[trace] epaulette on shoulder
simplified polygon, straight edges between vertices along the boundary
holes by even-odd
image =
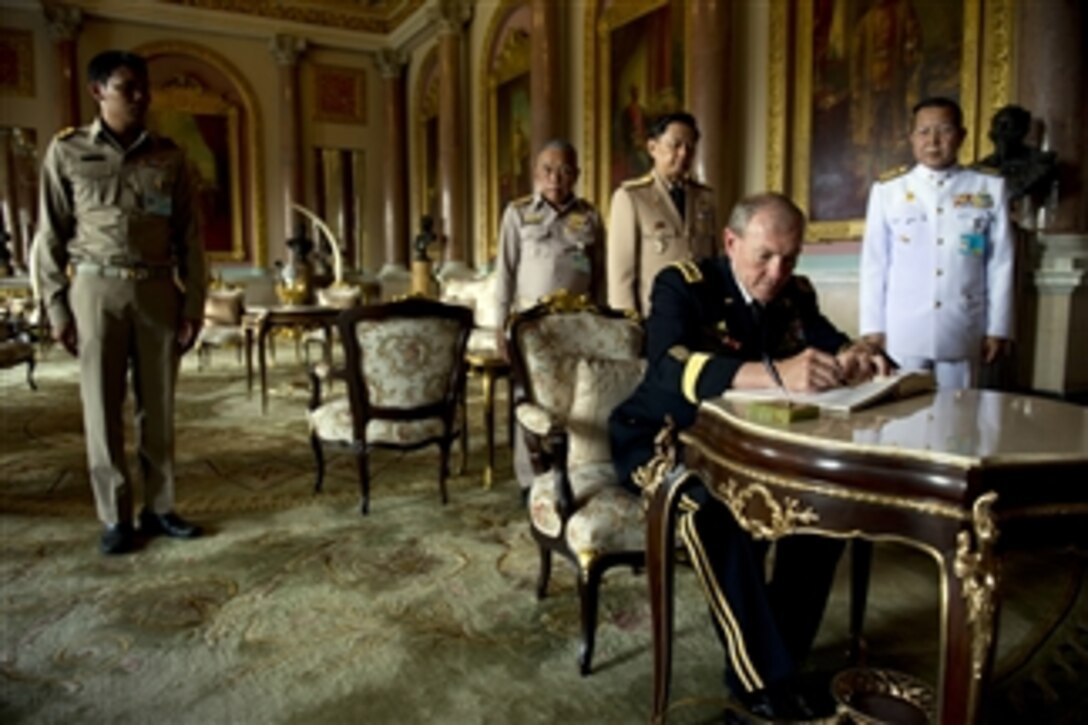
[[[697,264],[691,260],[682,260],[671,263],[670,266],[676,267],[680,272],[688,284],[693,284],[703,281],[703,275]]]
[[[986,165],[977,165],[972,168],[979,173],[990,176],[1001,176],[1000,170],[994,167]]]
[[[899,166],[884,172],[878,176],[880,182],[886,182],[904,175],[912,168],[908,165],[901,165]]]
[[[67,127],[62,129],[55,134],[54,139],[59,140],[64,140],[69,138],[75,134],[78,129],[72,126]]]
[[[516,207],[522,207],[528,205],[534,198],[532,194],[526,195],[513,200],[511,203]]]
[[[622,182],[622,186],[625,188],[638,188],[652,184],[653,180],[652,172],[639,177]]]

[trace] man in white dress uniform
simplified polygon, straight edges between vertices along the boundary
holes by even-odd
[[[871,188],[861,255],[860,284],[860,332],[868,342],[887,350],[903,369],[932,369],[941,388],[964,388],[976,385],[979,363],[991,363],[1011,347],[1014,251],[1004,180],[995,173],[967,169],[957,165],[957,153],[966,136],[960,107],[948,98],[930,98],[915,105],[910,142],[917,164],[885,174]]]

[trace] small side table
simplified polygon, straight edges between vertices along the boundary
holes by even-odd
[[[311,305],[307,306],[287,306],[248,310],[243,317],[243,329],[245,336],[245,343],[247,374],[247,390],[251,392],[253,385],[253,369],[252,352],[254,340],[257,344],[262,414],[266,413],[268,400],[266,342],[269,332],[274,328],[280,327],[306,329],[316,327],[324,328],[327,339],[331,339],[331,329],[342,310],[330,307]]]
[[[470,374],[477,374],[481,376],[484,402],[484,417],[487,452],[487,461],[484,471],[484,489],[490,489],[493,482],[495,438],[494,429],[494,386],[497,379],[503,377],[509,378],[511,370],[509,362],[502,357],[486,354],[466,354],[465,358]]]

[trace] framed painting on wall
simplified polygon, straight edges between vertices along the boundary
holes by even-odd
[[[502,213],[509,202],[533,192],[533,151],[530,147],[531,127],[529,56],[530,43],[528,33],[518,28],[508,33],[488,76],[489,116],[489,185],[487,261],[497,255],[498,228]]]
[[[980,0],[824,0],[820,2],[773,0],[771,19],[768,149],[768,186],[788,193],[809,215],[809,240],[843,240],[861,237],[869,186],[882,172],[913,162],[909,141],[911,108],[920,100],[934,96],[950,97],[961,105],[970,141],[961,148],[961,163],[970,163],[976,156],[975,140],[981,131],[980,109],[994,107],[997,98],[982,104],[980,71],[983,55]]]
[[[686,11],[682,0],[636,0],[629,2],[613,2],[602,11],[598,24],[600,71],[600,92],[597,124],[602,152],[598,193],[605,214],[612,191],[625,180],[645,173],[653,167],[646,148],[646,130],[656,116],[682,109],[684,102],[684,44]]]
[[[196,78],[182,76],[153,91],[148,123],[152,130],[171,139],[184,149],[196,176],[196,205],[201,216],[204,247],[210,260],[239,261],[245,258],[243,234],[239,147],[240,133],[237,108],[216,94],[207,92]]]
[[[0,31],[0,94],[11,96],[33,97],[35,93],[33,31],[3,28]]]

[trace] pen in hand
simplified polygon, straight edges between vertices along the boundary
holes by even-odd
[[[763,353],[762,360],[764,365],[771,379],[783,394],[788,402],[792,402],[792,398],[781,377],[772,359],[768,353]]]

